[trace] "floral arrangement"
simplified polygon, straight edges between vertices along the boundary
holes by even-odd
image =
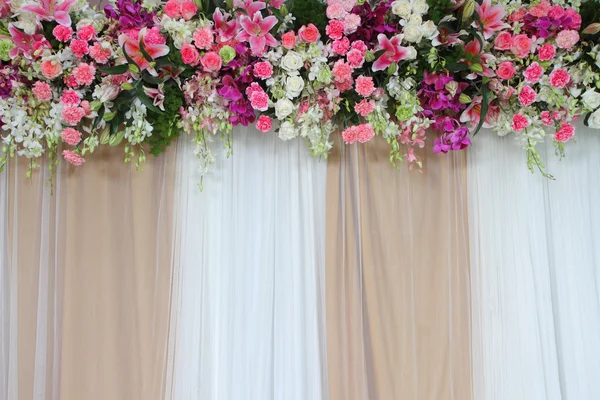
[[[576,137],[573,122],[582,117],[587,126],[600,129],[600,28],[599,1],[550,0],[327,0],[263,0],[113,0],[100,11],[83,0],[0,0],[0,125],[2,140],[0,170],[14,154],[30,159],[30,174],[44,154],[56,165],[61,157],[77,167],[99,146],[125,144],[125,159],[141,166],[148,152],[158,155],[182,132],[193,136],[203,174],[215,160],[211,144],[218,139],[231,151],[233,127],[253,125],[264,133],[274,132],[283,140],[301,137],[308,141],[312,155],[326,157],[332,146],[332,136],[339,127],[345,143],[365,143],[380,135],[390,146],[390,162],[422,167],[415,149],[424,145],[431,135],[435,154],[466,149],[482,127],[517,138],[527,153],[529,169],[545,170],[535,146],[551,135],[558,154],[563,155],[565,143]]]

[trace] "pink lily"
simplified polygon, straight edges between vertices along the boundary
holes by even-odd
[[[43,34],[28,35],[18,29],[11,24],[9,24],[8,29],[11,35],[12,40],[15,46],[8,52],[11,59],[22,55],[27,58],[30,58],[34,55],[35,51],[49,45]]]
[[[249,17],[253,17],[257,12],[266,8],[266,4],[261,1],[245,0],[234,0],[234,8],[239,8],[245,10]]]
[[[143,28],[138,34],[137,38],[133,38],[125,34],[119,35],[118,40],[120,46],[124,46],[124,50],[130,58],[134,61],[141,71],[146,70],[151,74],[157,76],[156,72],[141,52],[140,43],[144,38],[146,32],[146,28]],[[167,55],[169,52],[169,48],[167,45],[159,44],[152,44],[144,42],[144,48],[147,54],[153,59],[155,59]]]
[[[481,116],[481,110],[482,96],[476,96],[472,101],[468,108],[464,110],[460,117],[460,122],[465,123],[470,122],[471,129],[474,129],[479,124]],[[484,122],[482,125],[483,128],[492,128],[494,123],[496,123],[500,114],[500,109],[498,105],[489,103],[488,110]]]
[[[10,1],[11,0],[0,0],[0,18],[6,18],[7,16],[11,14]]]
[[[163,84],[160,84],[158,88],[150,88],[144,87],[144,92],[147,96],[153,100],[153,105],[157,107],[163,111],[165,111],[164,104],[164,100],[165,98],[163,90]]]
[[[222,42],[227,41],[233,38],[237,31],[238,26],[236,20],[227,21],[229,14],[223,14],[218,7],[213,13],[214,29],[218,34]]]
[[[386,50],[372,66],[373,71],[380,71],[389,67],[392,63],[396,63],[406,58],[409,54],[409,49],[400,45],[402,39],[401,35],[394,36],[390,41],[384,34],[379,34],[378,39],[379,45],[377,50]]]
[[[489,62],[495,59],[494,55],[487,53],[481,53],[481,45],[478,39],[474,39],[467,43],[464,48],[465,51],[473,56],[472,59],[479,59],[483,70],[482,72],[478,73],[473,72],[466,77],[469,79],[475,79],[477,75],[489,77],[493,77],[496,75],[491,68],[487,66]],[[463,62],[470,66],[472,63],[467,60],[463,59],[460,61]]]
[[[491,6],[491,0],[484,0],[482,4],[480,5],[476,3],[476,10],[483,25],[485,39],[488,39],[493,36],[495,32],[505,29],[510,28],[509,24],[503,23],[503,18],[507,15],[502,5]],[[474,28],[479,26],[479,22],[474,22],[473,24]]]
[[[70,8],[75,1],[76,0],[65,0],[61,3],[57,5],[57,0],[41,0],[41,4],[29,4],[22,6],[21,10],[32,12],[38,15],[38,20],[54,21],[54,20],[61,25],[67,26],[71,26],[71,19],[69,13]]]
[[[236,37],[237,40],[250,43],[253,56],[262,56],[266,51],[266,46],[277,46],[277,40],[268,32],[277,24],[277,18],[274,16],[269,16],[263,19],[261,13],[256,12],[252,18],[244,15],[241,19],[241,25],[243,29]]]
[[[285,0],[270,0],[269,2],[269,6],[278,9],[285,3]]]

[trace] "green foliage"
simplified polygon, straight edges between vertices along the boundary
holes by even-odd
[[[180,107],[184,105],[184,99],[183,94],[172,81],[165,84],[164,89],[165,98],[164,103],[165,112],[156,113],[149,110],[147,116],[148,120],[154,128],[151,136],[146,141],[150,146],[150,153],[156,156],[165,151],[172,141],[178,137],[181,132],[176,123],[180,120],[179,113]]]
[[[442,18],[450,13],[449,9],[453,6],[451,0],[427,0],[429,6],[428,15],[437,25]]]
[[[327,25],[326,9],[326,5],[319,0],[295,0],[291,2],[291,11],[295,18],[294,29],[297,30],[302,26],[312,23],[318,28],[322,35],[325,35],[325,29]]]

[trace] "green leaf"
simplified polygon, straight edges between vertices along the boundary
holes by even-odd
[[[128,71],[129,67],[127,64],[122,64],[117,66],[104,68],[99,68],[100,71],[106,74],[111,75],[117,75],[122,74]]]
[[[446,64],[446,69],[451,72],[455,72],[467,70],[468,66],[464,63],[455,62],[451,62]]]
[[[100,106],[102,107],[98,110],[98,114],[97,116],[94,120],[92,127],[92,131],[94,131],[97,127],[99,123],[103,118],[105,112],[105,108],[104,106]]]
[[[136,86],[136,90],[138,97],[143,104],[150,110],[158,114],[161,114],[162,112],[159,108],[155,106],[151,100],[145,93],[143,87],[143,85]]]
[[[475,131],[472,136],[474,136],[479,132],[483,125],[487,116],[487,114],[489,106],[489,89],[487,85],[483,85],[485,86],[482,86],[482,101],[481,106],[480,119]]]
[[[140,50],[145,59],[149,62],[153,62],[153,58],[149,55],[145,49],[143,42],[143,39],[141,39],[139,44]]]
[[[142,74],[142,78],[146,83],[158,85],[164,82],[160,79],[151,75],[146,71],[143,71]]]
[[[137,64],[127,53],[125,49],[125,44],[123,44],[122,49],[124,55],[129,64],[131,64],[137,66]]]

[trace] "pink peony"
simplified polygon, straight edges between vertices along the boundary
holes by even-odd
[[[281,38],[283,47],[287,49],[293,49],[296,45],[296,37],[295,32],[291,31],[284,34],[283,34]]]
[[[49,84],[45,82],[40,81],[36,81],[32,88],[32,91],[37,99],[41,101],[46,101],[51,100],[52,96],[52,90]]]
[[[85,115],[85,111],[80,107],[67,106],[63,108],[62,113],[62,118],[67,124],[72,125],[77,125]]]
[[[541,78],[544,72],[544,69],[537,62],[533,62],[523,73],[525,77],[526,82],[531,83],[537,83]]]
[[[62,69],[62,65],[58,59],[49,59],[42,61],[40,66],[42,74],[49,79],[53,79],[57,77],[62,74],[63,70]]]
[[[71,39],[73,32],[73,30],[69,27],[61,25],[57,25],[52,31],[53,35],[58,41],[62,42],[66,42]]]
[[[360,52],[360,51],[361,50],[353,49],[347,53],[346,57],[348,62],[351,66],[355,68],[359,68],[362,67],[365,61],[365,55]]]
[[[188,65],[193,66],[197,66],[200,61],[201,57],[197,49],[192,45],[184,42],[180,50],[181,57],[183,62]]]
[[[559,32],[556,38],[556,43],[559,48],[570,50],[574,47],[573,46],[579,42],[580,37],[578,32],[574,30],[564,30]]]
[[[216,72],[220,70],[222,66],[222,60],[219,54],[215,52],[207,52],[201,60],[203,67],[206,72]]]
[[[357,103],[354,107],[355,112],[357,113],[363,117],[367,117],[370,113],[374,111],[375,107],[375,102],[372,100],[363,99],[361,102]]]
[[[111,51],[110,47],[108,48],[104,48],[101,43],[94,43],[89,49],[89,55],[99,64],[104,64],[108,62],[111,55]]]
[[[328,36],[332,39],[337,40],[342,38],[343,36],[344,30],[344,26],[343,22],[335,20],[331,20],[326,28],[326,32]]]
[[[343,37],[343,39],[334,41],[332,46],[334,51],[338,54],[343,56],[347,54],[347,53],[350,48],[350,43],[348,38],[347,37]]]
[[[528,118],[521,114],[515,114],[513,117],[512,128],[516,131],[520,131],[524,129],[529,126],[530,122]]]
[[[273,67],[270,62],[266,61],[262,62],[260,62],[254,65],[253,72],[254,76],[259,78],[262,79],[267,79],[271,77],[273,73]]]
[[[265,111],[268,109],[269,99],[268,95],[264,91],[260,90],[262,91],[256,91],[252,92],[249,98],[252,108],[259,111]]]
[[[344,25],[344,34],[349,35],[355,32],[360,25],[361,21],[361,17],[359,15],[353,14],[348,14],[344,17],[343,21]]]
[[[91,25],[83,25],[78,29],[77,33],[77,37],[82,40],[87,41],[89,41],[96,36],[96,32],[95,28]]]
[[[357,126],[357,140],[361,143],[365,143],[371,140],[375,135],[375,133],[373,127],[369,124],[365,124]]]
[[[74,146],[78,144],[81,140],[82,136],[81,132],[77,131],[76,129],[70,128],[65,128],[61,133],[61,137],[65,143],[69,145]]]
[[[532,40],[525,34],[520,34],[513,37],[511,43],[510,47],[510,51],[515,55],[520,58],[525,58],[531,51]]]
[[[262,132],[267,132],[271,130],[272,128],[272,118],[263,115],[258,118],[258,120],[256,124],[256,128]]]
[[[346,63],[342,60],[338,60],[334,65],[332,72],[334,76],[335,81],[339,82],[343,82],[347,81],[352,80],[352,74],[354,70],[350,65]]]
[[[524,86],[519,94],[518,99],[522,106],[526,107],[530,105],[537,100],[536,99],[537,94],[532,88],[528,86]]]
[[[93,65],[85,63],[81,63],[73,69],[72,73],[75,78],[76,82],[80,85],[90,85],[93,81],[95,77],[96,69]]]
[[[180,5],[180,13],[183,18],[187,21],[191,19],[196,15],[198,11],[198,7],[191,1],[187,0],[189,1],[183,1]]]
[[[62,154],[66,161],[75,166],[80,166],[84,164],[85,163],[85,159],[71,150],[63,150]]]
[[[572,125],[567,123],[563,123],[558,131],[555,133],[554,137],[556,141],[561,142],[566,142],[575,135],[575,127]]]
[[[167,14],[168,17],[173,18],[177,18],[181,16],[180,9],[180,7],[177,0],[168,0],[163,9],[165,14]]]
[[[73,53],[76,57],[80,58],[87,54],[88,54],[89,50],[87,41],[79,39],[75,39],[71,41],[70,46],[69,46]]]
[[[512,35],[508,32],[501,32],[496,38],[494,44],[494,49],[499,50],[508,50],[511,48],[512,40]]]
[[[357,93],[364,97],[368,97],[374,92],[375,88],[374,84],[373,79],[372,77],[360,76],[356,79],[356,89]]]
[[[208,50],[211,48],[214,42],[214,35],[212,30],[210,26],[206,26],[199,28],[195,31],[193,35],[194,43],[199,49]]]
[[[314,24],[311,23],[306,26],[302,26],[298,32],[299,39],[306,43],[313,43],[319,40],[320,36],[321,36],[318,29],[317,28]]]
[[[550,75],[550,81],[551,85],[557,88],[562,88],[564,87],[570,82],[571,78],[569,74],[566,69],[561,68],[553,71]]]
[[[514,66],[513,66],[512,62],[508,61],[505,61],[500,64],[497,69],[496,73],[498,77],[504,80],[508,80],[512,78],[515,74],[516,71]]]
[[[554,46],[552,44],[546,43],[538,49],[538,55],[540,60],[543,61],[547,61],[553,59],[556,54],[556,50]]]
[[[62,95],[61,98],[61,102],[62,102],[64,106],[78,106],[80,103],[80,98],[76,91],[70,90],[65,90]]]
[[[351,126],[343,131],[342,135],[343,139],[346,144],[350,144],[355,143],[358,139],[358,131],[356,126]]]

